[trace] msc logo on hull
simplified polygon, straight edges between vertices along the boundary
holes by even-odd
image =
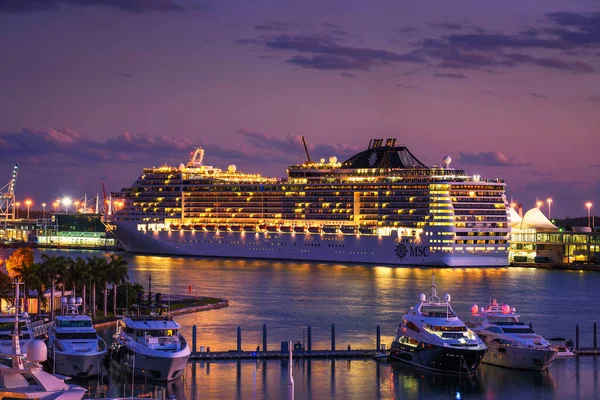
[[[408,247],[405,243],[401,242],[397,244],[395,251],[397,256],[400,260],[404,260],[407,257],[430,257],[430,250],[429,246],[422,246],[408,245]]]

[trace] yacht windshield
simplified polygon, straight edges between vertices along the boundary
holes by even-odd
[[[501,329],[505,332],[503,333],[535,333],[532,329],[527,326],[523,326],[525,327],[504,327]]]
[[[59,327],[91,327],[91,321],[89,320],[72,320],[74,321],[68,320],[59,320],[58,322],[57,320],[58,326]]]
[[[97,337],[96,333],[92,332],[74,332],[70,333],[57,333],[56,336],[57,339],[70,340],[82,340],[80,339],[87,340],[96,339]]]
[[[466,326],[435,326],[427,325],[430,330],[442,332],[466,332],[467,330]]]
[[[426,317],[436,317],[441,318],[452,317],[456,317],[452,311],[449,306],[443,305],[423,305],[421,308],[421,314]]]
[[[510,324],[519,323],[519,317],[513,316],[500,316],[502,317],[496,316],[488,316],[488,321],[492,324],[502,325],[503,324]]]

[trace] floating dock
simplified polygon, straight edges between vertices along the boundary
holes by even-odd
[[[287,359],[289,356],[289,352],[279,351],[244,351],[240,352],[233,350],[224,352],[197,352],[190,355],[190,360],[208,361],[213,360],[233,360],[256,359]],[[293,352],[293,357],[298,358],[361,358],[372,358],[379,352],[375,350],[359,350],[314,350],[310,352],[306,351],[298,352]]]

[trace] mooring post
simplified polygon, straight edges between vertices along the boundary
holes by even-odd
[[[529,325],[530,328],[533,329],[533,322],[530,322]]]
[[[579,351],[580,349],[580,328],[578,323],[576,326],[576,339],[575,337],[576,343],[576,350]]]
[[[381,348],[381,338],[380,325],[378,325],[376,331],[376,351],[379,352]]]
[[[263,351],[266,352],[267,350],[267,326],[265,323],[263,326]]]
[[[331,350],[334,351],[335,351],[335,324],[333,323],[331,327]]]
[[[307,342],[308,340],[307,346],[308,352],[311,352],[312,348],[312,328],[310,324],[308,327]]]
[[[594,322],[593,331],[593,337],[594,349],[597,350],[598,350],[598,324],[597,322],[598,321]]]
[[[238,326],[237,329],[237,352],[240,353],[241,353],[242,349],[242,344],[241,346],[242,341],[242,337],[241,335],[242,331],[240,326]]]
[[[197,345],[197,326],[194,324],[192,328],[192,353],[196,353]]]

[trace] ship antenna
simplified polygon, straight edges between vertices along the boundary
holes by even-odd
[[[436,298],[438,303],[440,302],[439,298],[437,295],[437,293],[435,283],[435,274],[436,273],[432,272],[432,287],[431,285],[432,290],[432,294],[430,298],[430,303],[431,303],[435,302]]]
[[[302,135],[301,137],[304,147],[308,162],[309,162],[310,164],[311,160],[308,150],[306,142],[304,136]]]

